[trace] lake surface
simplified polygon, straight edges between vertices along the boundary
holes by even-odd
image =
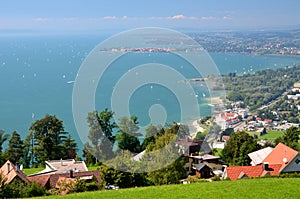
[[[36,36],[0,37],[0,129],[4,129],[6,133],[11,133],[16,129],[24,139],[32,122],[45,116],[45,114],[53,114],[64,121],[65,130],[69,132],[78,142],[79,140],[75,127],[72,114],[72,99],[73,83],[82,62],[91,50],[106,37],[105,36]],[[172,63],[168,63],[169,58],[158,54],[149,55],[145,53],[144,55],[137,57],[134,55],[126,57],[113,64],[105,73],[98,86],[96,94],[96,108],[100,111],[110,106],[110,96],[114,86],[117,81],[124,73],[132,68],[135,64],[146,63],[155,60],[156,62],[172,65],[188,78],[195,78],[195,71],[190,67],[186,67],[185,63],[180,60],[175,59],[171,59]],[[268,68],[272,69],[300,64],[300,57],[270,56],[257,56],[237,54],[209,53],[223,75],[232,72],[239,74],[249,73]],[[149,123],[148,109],[154,104],[161,104],[165,107],[168,116],[167,121],[170,122],[176,121],[180,116],[180,110],[176,97],[167,89],[153,84],[149,84],[142,87],[135,92],[132,97],[130,103],[130,112],[138,117],[141,125],[145,125]],[[210,110],[208,106],[204,105],[204,98],[208,97],[208,93],[206,89],[194,87],[198,97],[198,101],[201,106],[201,115],[209,114]]]

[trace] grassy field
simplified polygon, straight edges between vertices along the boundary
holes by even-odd
[[[43,170],[45,168],[28,168],[30,169],[25,169],[21,170],[27,175],[31,175],[30,174],[36,173]]]
[[[283,135],[284,133],[284,131],[281,131],[271,130],[267,132],[268,133],[264,135],[259,137],[259,139],[266,139],[270,141],[273,141],[277,138]]]
[[[23,169],[23,171],[26,175],[30,175],[31,174],[36,173],[43,170],[45,168],[30,168],[28,169]],[[90,166],[92,167],[88,167],[89,172],[90,171],[95,170],[98,170],[96,169],[100,167],[98,166]]]
[[[89,171],[96,170],[101,166],[88,166],[88,169]]]
[[[260,133],[258,132],[250,131],[246,132],[250,135],[254,137],[255,134],[257,137],[260,137]]]
[[[247,132],[248,134],[252,136],[256,135],[258,138],[258,140],[261,140],[266,139],[270,141],[274,141],[277,138],[283,135],[284,133],[284,131],[281,131],[271,130],[267,132],[268,133],[262,136],[261,137],[259,132]]]
[[[145,199],[166,198],[177,199],[212,198],[270,198],[274,199],[278,198],[299,198],[299,190],[300,178],[263,178],[261,179],[248,179],[232,181],[222,181],[209,183],[207,182],[198,183],[187,185],[177,185],[157,186],[138,188],[111,190],[92,192],[87,192],[62,196],[55,196],[45,197],[50,199],[55,198],[84,198],[88,199],[93,198],[100,198],[98,199],[108,198],[125,199],[132,198]]]

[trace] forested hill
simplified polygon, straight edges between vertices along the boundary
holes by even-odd
[[[286,91],[293,87],[294,83],[299,82],[300,80],[300,66],[296,66],[294,67],[290,67],[282,68],[274,70],[269,69],[261,71],[256,72],[253,74],[246,74],[242,76],[237,76],[233,73],[228,74],[223,76],[223,82],[225,86],[227,94],[227,99],[231,101],[244,101],[245,105],[248,105],[252,110],[257,108],[279,97]]]

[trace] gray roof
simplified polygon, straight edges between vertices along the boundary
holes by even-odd
[[[88,171],[87,167],[84,161],[76,161],[73,159],[69,159],[65,160],[51,160],[45,161],[46,168],[38,173],[32,174],[30,176],[42,175],[47,174],[60,174],[69,173],[70,170],[72,170],[75,172],[79,172]]]
[[[251,165],[253,166],[257,165],[262,164],[264,159],[272,152],[274,148],[270,147],[269,147],[262,149],[248,154],[248,155],[252,161],[251,160]]]
[[[66,160],[53,160],[45,161],[46,165],[47,164],[56,170],[56,173],[66,173],[70,170],[72,170],[76,172],[88,171],[88,170],[84,161],[76,161],[73,159],[70,159]]]
[[[196,170],[200,171],[202,169],[207,165],[203,163],[198,163],[200,164],[195,165]]]

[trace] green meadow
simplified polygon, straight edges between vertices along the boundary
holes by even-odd
[[[156,186],[135,188],[114,190],[109,190],[79,193],[60,196],[40,197],[45,199],[64,198],[79,198],[88,199],[93,198],[102,199],[106,198],[123,199],[133,198],[142,199],[168,198],[175,199],[187,199],[226,198],[269,198],[275,199],[290,198],[299,198],[299,190],[300,178],[259,178],[257,179],[247,179],[231,181],[204,182],[185,185],[182,184],[178,185],[174,185]]]

